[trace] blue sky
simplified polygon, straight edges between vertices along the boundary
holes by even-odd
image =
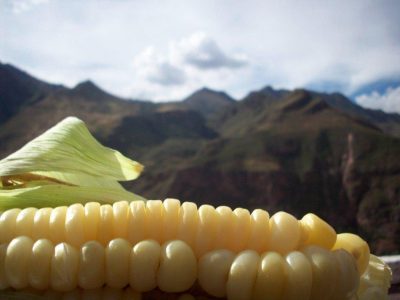
[[[91,79],[110,92],[123,97],[148,99],[160,101],[183,98],[195,90],[204,86],[225,91],[237,98],[241,98],[249,92],[270,85],[280,88],[308,87],[324,91],[338,91],[353,97],[359,103],[365,106],[400,112],[400,67],[400,1],[395,0],[277,1],[255,0],[244,1],[234,0],[204,0],[200,1],[168,0],[163,1],[113,0],[70,0],[0,0],[0,60],[17,66],[44,80],[72,86],[83,80]],[[369,87],[380,86],[376,91]]]

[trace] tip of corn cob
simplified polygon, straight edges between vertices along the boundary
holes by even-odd
[[[379,299],[386,299],[391,283],[392,276],[392,272],[389,266],[381,259],[375,255],[371,254],[368,264],[365,271],[360,279],[360,286],[358,290],[357,294],[360,300]]]

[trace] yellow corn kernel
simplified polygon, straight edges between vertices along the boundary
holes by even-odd
[[[337,235],[337,239],[336,242],[332,248],[332,250],[343,249],[350,253],[354,257],[357,262],[357,268],[360,275],[362,275],[366,269],[368,265],[370,257],[370,252],[368,244],[362,239],[358,236],[354,234],[348,233],[342,233]]]
[[[82,288],[87,289],[91,289],[100,288],[105,282],[105,249],[99,242],[95,241],[86,242],[80,249],[79,258],[78,285]]]
[[[236,208],[233,212],[232,233],[234,234],[230,238],[230,243],[228,248],[237,253],[247,248],[250,232],[250,212],[246,209],[240,208]]]
[[[216,234],[216,229],[218,226],[219,219],[215,208],[209,205],[201,205],[198,211],[199,217],[199,222],[197,230],[196,239],[195,253],[197,257],[201,257],[205,253],[212,249],[215,242]]]
[[[219,225],[217,228],[215,244],[215,249],[230,249],[229,247],[231,238],[234,236],[233,231],[234,231],[233,226],[233,212],[231,208],[226,206],[221,206],[216,208],[216,211],[218,215],[219,221]]]
[[[139,242],[146,239],[147,233],[147,219],[148,219],[147,215],[145,202],[141,201],[134,201],[129,204],[130,210],[129,208],[128,225],[128,241],[134,245]]]
[[[105,250],[106,282],[110,287],[117,288],[123,288],[129,284],[129,273],[130,269],[129,262],[131,251],[131,247],[130,243],[123,239],[118,238],[110,241]]]
[[[114,233],[113,238],[120,238],[127,239],[128,225],[129,209],[129,205],[127,201],[120,201],[113,204],[113,223]]]
[[[30,238],[24,236],[20,236],[12,240],[8,246],[7,249],[5,261],[5,273],[8,284],[12,287],[16,289],[20,289],[28,287],[29,281],[28,272],[30,261],[33,242]]]
[[[250,235],[248,244],[248,248],[257,251],[258,253],[262,253],[266,251],[268,247],[269,227],[269,216],[268,212],[260,209],[256,209],[251,213]]]
[[[37,210],[36,208],[24,208],[18,215],[16,221],[16,236],[26,236],[31,237],[32,235],[32,226],[35,214]]]
[[[286,277],[285,262],[283,258],[279,253],[275,252],[268,252],[263,254],[259,265],[256,279],[254,287],[253,298],[255,300],[264,300],[267,294],[270,299],[281,300],[285,286],[286,282]]]
[[[270,232],[269,241],[269,249],[272,251],[276,251],[282,254],[285,254],[298,248],[299,243],[301,234],[300,227],[298,220],[291,215],[285,212],[278,212],[271,217],[270,221],[269,234]]]
[[[65,223],[66,213],[68,208],[65,206],[60,206],[62,207],[57,207],[53,209],[50,215],[49,223],[50,237],[51,241],[55,244],[62,243],[60,242],[66,241],[65,234]]]
[[[335,243],[337,236],[335,231],[330,225],[320,218],[314,214],[310,213],[304,216],[300,221],[302,226],[305,231],[305,239],[302,243],[303,246],[314,245],[322,247],[326,249],[331,249]]]
[[[184,202],[181,207],[178,223],[178,238],[185,242],[193,249],[195,248],[197,229],[199,220],[199,216],[197,211],[197,207],[195,203],[188,202]]]
[[[85,239],[84,233],[84,208],[82,204],[74,204],[69,206],[66,213],[65,223],[65,227],[66,241],[71,245],[77,247],[83,244]]]
[[[336,261],[331,251],[325,249],[317,246],[309,246],[301,251],[306,255],[311,265],[312,269],[312,277],[311,300],[317,300],[324,299],[329,300],[335,292],[335,285],[333,284],[337,279],[337,272]]]
[[[0,243],[7,243],[11,241],[16,235],[16,220],[18,216],[21,211],[20,209],[15,208],[6,211],[1,214],[0,219]]]
[[[146,209],[148,221],[147,224],[147,234],[148,234],[147,238],[156,240],[160,243],[161,243],[161,239],[163,235],[163,225],[164,211],[164,207],[162,201],[158,200],[151,200],[146,202]]]
[[[357,268],[356,262],[353,256],[343,249],[339,249],[332,252],[332,253],[336,260],[337,271],[337,275],[335,287],[335,292],[332,298],[333,300],[346,299],[351,299],[355,295],[359,285],[360,277],[358,273]]]
[[[114,231],[113,224],[114,218],[113,213],[113,209],[111,205],[106,204],[101,206],[100,207],[100,212],[98,226],[97,235],[98,233],[98,240],[101,244],[105,246],[107,245],[109,241],[113,239]]]
[[[220,250],[216,250],[209,252],[201,257],[198,264],[198,280],[200,285],[204,291],[213,296],[218,297],[226,297],[226,286],[229,274],[230,268],[236,255],[232,252],[227,250],[222,249]]]
[[[286,284],[283,295],[282,299],[289,300],[309,299],[311,294],[312,280],[312,269],[309,261],[306,256],[302,253],[298,251],[288,253],[285,258],[286,262]]]
[[[152,240],[145,240],[136,244],[133,248],[130,255],[130,267],[129,282],[131,287],[135,290],[141,292],[146,292],[151,290],[157,287],[157,273],[160,262],[161,252],[161,247],[156,241]]]
[[[163,229],[163,236],[162,241],[167,241],[176,239],[177,235],[180,210],[180,201],[176,199],[166,199],[163,203],[164,208]]]
[[[51,262],[54,250],[54,246],[49,240],[45,239],[40,239],[34,243],[31,251],[31,255],[30,264],[28,270],[29,286],[39,290],[46,289],[50,287],[50,282]]]
[[[79,253],[74,247],[65,243],[62,243],[55,246],[54,254],[52,258],[51,267],[51,287],[58,291],[68,291],[76,288],[78,280]]]
[[[235,258],[231,266],[228,279],[226,288],[227,290],[227,295],[228,299],[233,300],[246,300],[252,298],[253,288],[256,279],[260,258],[259,254],[252,250],[247,250],[238,254]]]
[[[49,221],[52,210],[51,208],[42,208],[38,210],[37,210],[35,214],[33,222],[32,237],[34,240],[43,239],[48,239],[50,238],[49,233]]]
[[[185,243],[175,239],[174,241],[168,242],[162,245],[161,249],[160,264],[157,275],[157,280],[158,286],[162,291],[169,292],[181,292],[189,289],[195,281],[197,277],[197,263],[196,258],[191,248]]]
[[[97,202],[87,202],[84,207],[85,223],[84,227],[85,233],[85,241],[96,240],[97,240],[97,234],[98,226],[100,215],[100,204]]]

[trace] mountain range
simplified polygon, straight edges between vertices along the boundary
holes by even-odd
[[[125,186],[149,199],[177,198],[202,204],[224,205],[267,209],[271,214],[280,210],[288,211],[299,218],[311,211],[326,219],[340,232],[350,230],[360,234],[370,243],[372,250],[378,254],[397,253],[400,247],[400,115],[362,108],[340,93],[326,94],[303,89],[289,90],[276,90],[269,86],[250,93],[241,100],[233,99],[226,93],[205,88],[198,90],[181,101],[161,103],[119,98],[106,92],[91,81],[85,81],[72,88],[44,82],[11,65],[0,63],[0,157],[4,157],[67,116],[74,115],[85,121],[93,134],[104,144],[114,148],[145,165],[145,171],[139,179]]]

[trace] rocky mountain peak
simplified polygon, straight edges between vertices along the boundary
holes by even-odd
[[[190,109],[195,110],[199,112],[203,115],[211,115],[221,111],[221,109],[229,107],[235,103],[234,99],[224,92],[218,91],[213,90],[206,87],[204,87],[196,91],[183,100],[183,103]]]

